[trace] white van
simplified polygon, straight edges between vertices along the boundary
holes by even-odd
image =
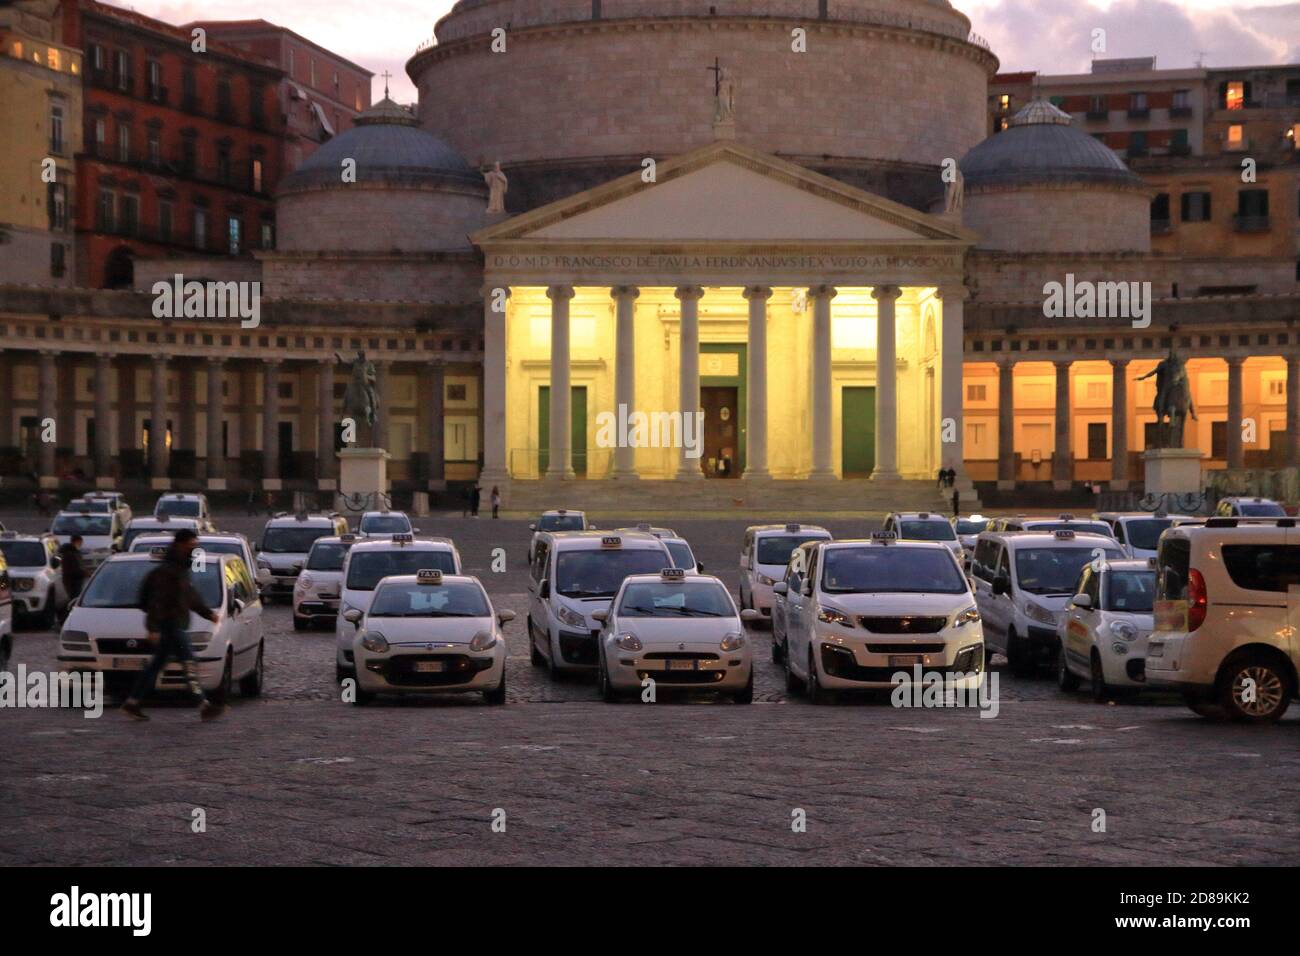
[[[757,610],[770,620],[773,604],[772,586],[782,579],[793,551],[808,541],[832,541],[832,534],[823,527],[793,523],[752,526],[746,529],[740,557],[740,608]]]
[[[1300,532],[1295,519],[1210,518],[1205,525],[1172,528],[1162,536],[1157,562],[1155,630],[1149,638],[1145,671],[1148,685],[1181,690],[1187,703],[1198,715],[1252,722],[1278,721],[1298,693],[1300,664]]]
[[[1160,536],[1164,531],[1182,521],[1198,520],[1190,516],[1145,512],[1105,512],[1093,514],[1094,518],[1104,522],[1112,528],[1114,538],[1131,559],[1147,559],[1155,557]]]
[[[1059,646],[1057,632],[1084,566],[1097,558],[1112,561],[1126,557],[1111,536],[1070,530],[1049,531],[985,532],[978,536],[970,570],[987,649],[1006,655],[1013,673],[1023,677],[1033,676],[1041,663],[1054,664]]]
[[[626,577],[635,574],[656,574],[675,565],[666,544],[652,534],[635,532],[617,534],[587,531],[581,532],[540,532],[536,540],[530,572],[527,626],[530,642],[530,659],[534,666],[548,666],[553,679],[566,671],[595,669],[599,660],[598,638],[604,623],[593,615],[607,610]]]
[[[50,532],[56,539],[60,547],[70,542],[71,538],[78,535],[83,539],[81,552],[89,570],[92,570],[114,553],[127,547],[129,542],[126,538],[120,513],[92,513],[80,510],[60,511],[52,521]]]

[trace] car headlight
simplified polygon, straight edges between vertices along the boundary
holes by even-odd
[[[490,631],[481,631],[474,636],[469,646],[471,651],[479,652],[488,650],[495,646],[497,639],[495,634]]]
[[[210,632],[190,632],[191,649],[196,652],[201,652],[206,650],[214,635]]]
[[[756,576],[758,583],[766,586],[770,586],[776,583],[774,579],[762,573],[758,573]]]
[[[624,633],[619,636],[616,642],[616,646],[623,650],[634,652],[643,650],[643,644],[634,634]]]
[[[12,578],[13,591],[22,592],[33,590],[35,584],[34,580],[29,578]]]
[[[973,623],[977,623],[981,620],[980,615],[976,606],[972,605],[958,613],[953,620],[953,627],[961,627]]]
[[[61,643],[68,650],[88,651],[91,649],[89,633],[75,630],[64,630],[61,635]]]
[[[745,645],[745,635],[741,632],[731,632],[726,634],[720,643],[720,647],[722,651],[733,651],[738,650]]]
[[[851,629],[855,626],[851,618],[845,613],[833,608],[827,607],[822,607],[819,612],[818,619],[820,622],[833,624]]]
[[[1110,628],[1112,634],[1116,637],[1124,641],[1132,641],[1136,639],[1138,635],[1137,628],[1129,622],[1123,621],[1116,621],[1111,623]]]
[[[388,653],[389,645],[385,637],[380,632],[367,632],[362,639],[361,643],[363,648],[373,653],[380,654]]]
[[[306,591],[312,589],[314,583],[309,574],[303,573],[298,578],[296,584],[296,588]]]
[[[1055,626],[1056,622],[1056,618],[1055,613],[1043,606],[1029,600],[1025,605],[1025,613],[1031,620],[1051,626]]]
[[[585,628],[586,624],[585,616],[562,605],[557,608],[557,617],[563,623],[574,627]]]

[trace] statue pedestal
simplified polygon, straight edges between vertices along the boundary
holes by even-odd
[[[1167,494],[1183,495],[1202,492],[1204,487],[1201,468],[1202,452],[1198,449],[1150,449],[1143,453],[1145,472],[1145,491],[1147,495],[1161,496]]]
[[[387,465],[390,455],[382,448],[344,448],[337,453],[340,465],[340,473],[338,483],[338,491],[345,496],[367,496],[388,492]]]

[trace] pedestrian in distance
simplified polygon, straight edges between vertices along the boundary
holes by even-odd
[[[941,468],[937,474],[937,487],[941,489],[946,485],[946,469]]]
[[[953,517],[956,518],[960,516],[960,491],[954,488],[952,495],[952,499]]]
[[[81,551],[83,539],[80,535],[73,535],[68,542],[59,549],[60,571],[68,605],[79,596],[88,575]]]
[[[474,518],[479,516],[479,512],[481,500],[481,487],[475,482],[470,493],[470,502],[471,514]]]
[[[491,491],[490,497],[492,510],[492,519],[499,519],[499,509],[501,501],[501,496],[499,491],[499,487],[494,485]]]
[[[148,638],[154,649],[152,657],[140,675],[122,709],[123,713],[137,720],[148,720],[141,707],[142,701],[153,689],[159,674],[169,660],[174,659],[183,666],[190,697],[199,708],[201,718],[208,721],[224,712],[225,704],[207,699],[200,685],[193,651],[187,629],[191,613],[196,614],[215,624],[218,620],[217,614],[203,603],[190,579],[192,553],[198,542],[198,535],[188,528],[178,531],[161,564],[146,576],[139,597],[139,607],[145,611]]]

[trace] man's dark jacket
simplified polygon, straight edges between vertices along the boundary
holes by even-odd
[[[188,627],[191,612],[210,619],[214,614],[203,602],[191,582],[188,561],[181,558],[173,551],[169,551],[162,563],[147,576],[141,588],[139,607],[146,612],[146,625],[149,631],[156,632],[168,625],[175,628],[184,629]]]
[[[79,592],[87,577],[87,572],[80,551],[69,542],[61,546],[59,551],[60,563],[60,570],[65,587],[70,591]]]

